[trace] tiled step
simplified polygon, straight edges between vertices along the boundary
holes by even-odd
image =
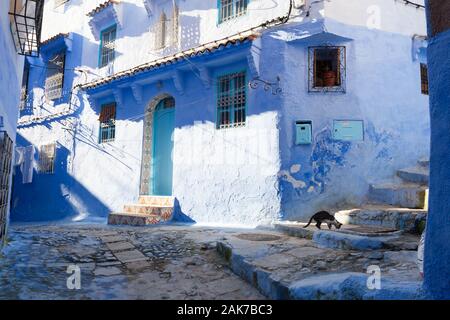
[[[404,180],[408,182],[418,183],[423,184],[428,184],[429,180],[429,170],[427,167],[421,166],[414,166],[416,167],[412,167],[403,169],[397,171],[397,175]]]
[[[419,160],[418,163],[419,165],[423,167],[427,167],[428,168],[430,164],[430,162],[429,158],[423,158]]]
[[[369,199],[373,202],[392,205],[395,206],[407,208],[412,208],[427,209],[428,190],[426,186],[409,183],[400,184],[390,183],[383,183],[383,184],[370,185],[369,195]]]
[[[175,198],[171,196],[140,196],[138,202],[139,204],[146,205],[161,207],[173,207]]]
[[[418,222],[422,220],[426,215],[427,211],[423,209],[416,209],[400,208],[392,206],[382,205],[367,205],[363,207],[347,210],[343,210],[336,212],[335,216],[338,221],[344,224],[357,225],[377,226],[380,227],[411,231],[417,227]]]
[[[127,213],[110,213],[108,217],[108,224],[113,225],[122,225],[141,226],[158,224],[165,221],[158,215],[135,214]]]
[[[165,207],[149,205],[141,204],[127,204],[129,205],[125,205],[123,211],[124,213],[137,214],[157,215],[166,216],[171,215],[173,211],[173,206],[168,207],[164,206]]]

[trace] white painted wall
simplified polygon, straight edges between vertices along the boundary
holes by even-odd
[[[5,130],[14,143],[15,143],[19,101],[22,78],[23,66],[23,56],[19,56],[16,51],[10,29],[9,8],[9,1],[1,1],[0,4],[0,115],[3,119],[3,123],[4,127],[0,127],[0,130]],[[9,220],[9,207],[8,205],[6,219]]]

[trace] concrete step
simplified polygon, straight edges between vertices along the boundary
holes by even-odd
[[[123,213],[137,214],[158,215],[165,217],[171,215],[173,212],[173,206],[168,207],[162,206],[158,206],[142,204],[126,204],[128,205],[124,205]]]
[[[429,158],[422,158],[420,159],[419,159],[418,163],[420,166],[429,168],[430,162]]]
[[[113,225],[125,225],[138,226],[153,225],[161,223],[166,221],[162,217],[158,215],[137,214],[129,213],[120,212],[116,213],[110,213],[108,217],[108,224]]]
[[[421,166],[416,166],[412,167],[403,169],[397,171],[397,176],[408,182],[410,182],[422,184],[428,184],[429,180],[429,170],[427,167]]]
[[[314,243],[324,248],[334,248],[346,250],[375,250],[385,248],[396,249],[400,250],[400,245],[397,245],[398,239],[404,232],[391,228],[387,228],[376,226],[344,225],[339,230],[317,229],[314,225],[307,228],[303,228],[306,223],[294,222],[283,222],[274,224],[276,230],[291,236],[308,239],[312,239]]]
[[[335,213],[335,216],[338,221],[346,225],[360,225],[375,226],[400,230],[413,231],[417,228],[418,222],[424,219],[427,213],[427,211],[423,209],[415,209],[401,208],[385,205],[367,205],[360,208],[339,211]]]
[[[428,190],[427,186],[409,183],[400,184],[390,183],[384,183],[380,184],[370,185],[369,198],[372,202],[391,205],[400,207],[409,208],[427,209],[428,197]]]
[[[175,198],[172,196],[140,196],[138,202],[139,204],[146,205],[161,207],[172,207],[174,206]]]

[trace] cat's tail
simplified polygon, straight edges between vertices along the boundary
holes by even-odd
[[[311,218],[307,224],[308,225],[306,225],[302,228],[307,228],[311,223],[313,219],[313,217],[311,217]]]

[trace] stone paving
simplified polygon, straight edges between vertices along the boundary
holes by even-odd
[[[388,278],[408,286],[420,285],[421,281],[416,263],[416,252],[414,247],[404,251],[405,244],[391,249],[361,251],[323,248],[310,239],[303,239],[267,229],[231,229],[169,225],[150,227],[122,227],[102,225],[16,225],[9,228],[9,240],[0,259],[0,299],[263,299],[267,298],[284,299],[314,299],[319,298],[336,299],[361,298],[361,294],[349,294],[353,289],[364,290],[368,266],[379,265],[384,280]],[[81,290],[69,290],[66,284],[67,278],[71,275],[66,272],[69,265],[78,265],[81,270]],[[391,289],[392,298],[413,297]],[[384,293],[377,298],[390,298]],[[352,286],[351,290],[347,287],[342,287],[342,283]]]
[[[9,228],[9,240],[0,257],[0,299],[236,299],[265,299],[258,291],[232,273],[215,249],[215,238],[210,242],[200,239],[196,241],[188,237],[192,233],[204,233],[203,229],[184,227],[154,227],[144,228],[122,227],[112,227],[100,225],[52,225],[48,226],[26,225],[16,225]],[[81,271],[81,289],[70,291],[67,287],[67,278],[73,274],[66,272],[69,265],[78,265]],[[220,237],[220,231],[215,234]]]
[[[375,250],[347,250],[324,247],[310,239],[305,239],[287,236],[269,239],[267,230],[260,234],[260,240],[250,241],[241,235],[233,236],[218,241],[218,250],[229,263],[233,271],[262,292],[268,297],[274,299],[422,299],[421,284],[421,278],[417,264],[417,244],[413,247],[411,237],[407,235],[400,237],[394,247]],[[380,273],[381,288],[369,289],[367,282],[371,274],[367,271],[375,267]],[[257,240],[258,234],[252,233],[252,238]]]

